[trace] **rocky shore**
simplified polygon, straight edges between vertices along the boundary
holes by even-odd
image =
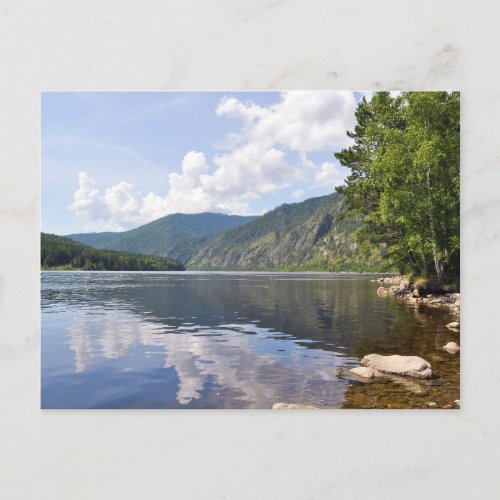
[[[417,396],[421,403],[412,399],[412,404],[405,407],[420,408],[460,408],[460,399],[447,398],[452,395],[440,390],[437,382],[444,374],[438,369],[435,375],[429,361],[418,356],[384,355],[373,353],[364,356],[360,361],[360,365],[346,370],[338,367],[335,375],[354,383],[349,384],[349,389],[357,399],[348,407],[356,408],[379,407],[373,402],[379,400],[384,388],[395,387],[399,394],[403,392],[411,394],[411,397]],[[424,307],[448,309],[453,321],[443,325],[452,333],[460,333],[460,322],[452,316],[460,316],[460,292],[438,293],[425,288],[425,284],[411,284],[405,276],[395,276],[371,280],[381,285],[376,289],[379,296],[396,297],[401,303]],[[456,358],[461,348],[456,342],[451,341],[443,345],[436,344],[435,354],[430,352],[429,360],[436,361],[442,371],[443,353],[447,353],[449,359]],[[315,409],[314,405],[287,403],[274,403],[272,409]],[[405,398],[402,394],[396,405],[392,401],[384,407],[398,407]],[[386,393],[396,391],[391,389],[385,389]]]
[[[423,305],[429,307],[448,308],[451,314],[460,315],[460,293],[446,293],[442,294],[436,293],[432,293],[426,289],[424,285],[420,285],[410,284],[408,278],[400,275],[395,277],[387,277],[376,280],[381,286],[377,290],[378,296],[394,296],[399,300],[408,304]],[[457,324],[456,328],[459,329],[459,322],[453,322]]]
[[[339,369],[336,374],[340,377],[350,378],[360,382],[369,383],[381,380],[394,383],[415,394],[421,396],[428,396],[428,389],[433,386],[431,381],[434,377],[431,365],[428,361],[417,356],[411,356],[368,354],[361,359],[359,366],[346,371]],[[433,293],[425,287],[425,283],[420,284],[411,284],[405,276],[382,277],[375,281],[382,285],[377,288],[377,295],[382,296],[393,296],[403,303],[439,308],[447,308],[452,315],[460,315],[460,294],[455,292],[449,293]],[[440,348],[452,356],[460,353],[460,346],[455,342],[449,342]],[[454,332],[460,332],[460,321],[453,321],[443,326]],[[459,408],[461,403],[458,399],[442,407],[453,408]],[[428,401],[427,408],[439,408],[438,404],[433,401]]]

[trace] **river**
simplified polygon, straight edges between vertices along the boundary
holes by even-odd
[[[43,271],[41,278],[41,408],[270,408],[277,402],[306,404],[324,408],[429,408],[429,403],[445,408],[453,407],[453,401],[460,398],[460,356],[450,354],[439,348],[450,341],[458,341],[459,335],[444,327],[452,320],[449,311],[401,304],[394,297],[377,297],[377,275],[363,274],[299,273],[135,272],[93,272]],[[359,359],[368,353],[417,355],[431,362],[435,377],[428,381],[414,381],[382,379],[372,383],[364,383],[338,373],[359,365]]]

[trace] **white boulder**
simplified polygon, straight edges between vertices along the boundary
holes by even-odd
[[[365,367],[360,366],[360,367],[351,368],[349,371],[350,374],[357,376],[362,378],[371,379],[375,376],[375,372],[371,368]]]
[[[454,342],[449,342],[442,348],[445,350],[449,353],[451,354],[455,354],[459,352],[460,350],[460,348],[458,344]]]
[[[363,358],[360,362],[362,366],[370,368],[376,371],[398,375],[419,378],[432,378],[432,371],[430,363],[420,357],[414,356],[408,356],[394,355],[384,356],[376,354],[369,354]]]
[[[456,321],[455,321],[446,325],[447,328],[452,330],[456,330],[460,329],[460,322]]]

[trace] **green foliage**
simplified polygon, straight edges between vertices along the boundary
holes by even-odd
[[[385,243],[388,247],[388,255],[391,261],[401,272],[410,271],[416,275],[435,276],[441,285],[446,278],[456,278],[459,273],[459,240],[460,160],[459,143],[460,137],[459,94],[443,92],[405,92],[393,99],[388,92],[376,92],[369,103],[363,98],[356,111],[357,122],[354,131],[347,133],[354,141],[354,145],[335,154],[340,163],[352,170],[344,186],[336,190],[345,195],[349,215],[363,217],[367,228],[365,236],[372,243]]]
[[[41,233],[41,265],[43,269],[78,269],[83,270],[140,271],[185,270],[183,263],[170,258],[95,249],[64,237]]]
[[[97,248],[139,253],[160,255],[171,254],[172,249],[178,254],[178,245],[182,240],[185,244],[185,249],[189,250],[191,239],[203,237],[229,229],[250,222],[256,218],[252,216],[241,216],[210,213],[202,213],[200,214],[172,214],[131,230],[117,233],[110,232],[98,233],[86,233],[67,235],[72,239],[91,246]]]
[[[191,269],[286,271],[384,271],[393,270],[384,258],[386,251],[384,245],[373,244],[367,241],[360,243],[358,236],[364,225],[358,220],[341,216],[344,210],[343,197],[335,193],[331,195],[306,200],[300,203],[284,204],[249,223],[217,235],[213,235],[198,243],[191,241],[191,251],[186,265]]]

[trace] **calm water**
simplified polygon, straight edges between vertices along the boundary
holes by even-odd
[[[444,325],[454,319],[448,312],[402,305],[390,297],[378,297],[372,275],[253,273],[162,273],[42,272],[41,282],[42,332],[42,372],[41,391],[43,408],[270,408],[277,402],[310,404],[327,408],[390,408],[425,407],[431,400],[441,407],[450,407],[459,396],[459,356],[453,356],[438,348],[450,341],[459,342],[457,333],[449,332]],[[367,384],[337,375],[337,370],[358,366],[360,357],[371,353],[417,355],[430,361],[437,378],[430,381],[385,380]]]

